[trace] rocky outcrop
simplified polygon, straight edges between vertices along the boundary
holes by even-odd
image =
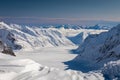
[[[3,49],[2,53],[7,54],[14,56],[16,56],[12,49],[9,47],[7,47]]]
[[[9,47],[4,45],[4,44],[1,40],[0,43],[0,52],[5,53],[3,54],[8,54],[14,56],[16,56],[12,49],[12,48]]]

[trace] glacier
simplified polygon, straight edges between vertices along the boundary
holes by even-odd
[[[94,27],[89,27],[89,29],[78,26],[74,29],[73,30],[72,25],[65,25],[54,27],[54,26],[46,28],[41,27],[29,26],[23,26],[16,24],[7,24],[3,22],[0,22],[0,80],[119,80],[120,78],[120,59],[120,50],[119,52],[120,44],[120,24],[115,27],[111,29],[106,27],[107,26],[101,27],[98,25],[92,26]],[[3,54],[4,47],[10,48],[15,54],[16,57],[8,55]],[[70,52],[73,48],[77,54],[72,53]],[[67,62],[72,64],[66,64]],[[71,28],[67,27],[71,26]]]

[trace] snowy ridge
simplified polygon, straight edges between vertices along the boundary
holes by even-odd
[[[24,39],[25,42],[24,43],[28,42],[26,43],[28,44],[27,49],[28,47],[29,46],[36,47],[45,47],[49,46],[47,47],[58,46],[73,45],[75,44],[73,44],[62,35],[59,31],[50,29],[44,29],[36,28],[32,28],[25,26],[27,27],[21,27],[20,31],[22,32],[17,33],[18,31],[15,33],[21,37],[18,37],[20,41],[18,42],[22,42]],[[23,45],[25,48],[26,46],[26,45],[20,44]]]
[[[96,57],[99,57],[103,55],[104,57],[108,52],[110,54],[111,51],[114,51],[117,53],[120,53],[118,52],[117,52],[113,49],[118,49],[119,47],[119,40],[120,42],[119,36],[120,32],[119,34],[119,24],[117,27],[113,28],[109,31],[108,32],[104,32],[100,34],[89,35],[85,40],[83,44],[79,46],[80,47],[76,50],[79,52],[81,52],[80,55],[81,56],[85,55],[83,56],[87,57],[88,56],[93,59],[96,59]],[[88,49],[91,49],[89,51],[91,52],[87,52]],[[114,52],[112,53],[116,54]]]
[[[101,32],[105,32],[109,30],[101,30],[87,29],[77,29],[79,30],[70,29],[60,28],[59,31],[64,35],[71,41],[73,42],[71,43],[74,43],[76,45],[81,45],[79,44],[83,43],[87,36],[91,35],[92,34],[100,34]]]
[[[44,28],[36,27],[22,26],[15,24],[11,24],[9,25],[1,21],[0,26],[0,40],[1,42],[0,49],[4,48],[4,46],[11,47],[9,48],[15,49],[13,50],[19,49],[15,51],[16,57],[14,57],[0,53],[0,80],[91,80],[104,80],[103,74],[109,78],[109,76],[113,75],[110,79],[116,78],[116,75],[118,79],[119,77],[120,76],[116,74],[119,73],[119,70],[115,72],[110,75],[107,73],[112,72],[110,69],[112,64],[112,68],[119,68],[119,61],[110,63],[106,63],[112,60],[115,61],[119,59],[119,47],[120,49],[119,42],[119,27],[114,28],[106,33],[107,30],[102,30],[84,29],[80,29],[76,30],[70,28],[66,29],[63,27],[58,29],[58,28],[51,27],[53,28]],[[70,54],[70,50],[76,48],[78,44],[82,45],[76,50],[81,54],[74,59],[77,63],[78,62],[83,65],[77,66],[74,67],[79,67],[84,69],[85,70],[90,69],[85,73],[81,72],[82,70],[81,71],[69,70],[67,69],[73,69],[71,68],[62,62],[64,62],[68,61],[74,58],[77,54]],[[97,71],[93,71],[94,69],[96,70],[97,68]],[[47,65],[48,66],[43,66],[43,65]],[[18,50],[20,49],[24,49],[22,50]],[[113,69],[116,70],[118,69]]]
[[[89,34],[98,34],[102,32],[106,31],[108,30],[97,30],[77,29],[79,30],[71,29],[68,28],[68,29],[63,28],[63,27],[59,29],[55,28],[44,28],[36,27],[22,26],[15,24],[11,24],[9,25],[3,22],[0,22],[0,38],[4,44],[5,44],[15,50],[18,49],[22,49],[27,50],[34,49],[42,47],[48,47],[65,46],[74,46],[76,45],[73,41],[72,42],[70,38],[66,38],[69,37],[71,37],[75,39],[79,37],[78,35],[78,37],[76,35],[81,34],[87,34],[85,35],[81,35],[81,37],[80,37],[83,42],[84,40]],[[77,45],[83,43],[81,42],[79,42]],[[76,40],[78,41],[81,39]],[[77,37],[73,37],[75,36]]]
[[[85,29],[89,29],[102,30],[109,30],[114,26],[105,26],[98,24],[97,24],[93,26],[86,26]]]
[[[0,80],[61,80],[59,79],[64,80],[90,80],[88,79],[97,80],[104,80],[103,76],[102,75],[102,74],[94,72],[84,73],[71,70],[65,70],[67,71],[60,70],[56,68],[50,68],[46,66],[43,66],[37,63],[32,60],[28,59],[19,59],[13,58],[7,55],[0,54],[1,55],[0,68]],[[10,59],[9,61],[7,60]]]
[[[20,49],[22,47],[14,42],[16,41],[14,34],[10,31],[6,29],[2,28],[4,29],[0,29],[0,40],[3,44],[12,48],[13,49]]]
[[[103,67],[104,65],[105,64],[110,61],[115,61],[120,59],[120,49],[119,51],[120,47],[120,25],[117,25],[117,26],[111,29],[110,31],[101,33],[102,34],[91,35],[86,38],[83,44],[82,44],[78,47],[77,52],[81,53],[73,60],[83,65],[86,67],[90,67],[92,69],[90,70],[95,69],[99,69]],[[115,76],[119,78],[119,75],[118,74]],[[119,70],[118,68],[118,72],[120,72]],[[110,75],[109,76],[110,78]]]
[[[68,29],[72,29],[76,30],[81,29],[88,29],[101,30],[107,30],[111,29],[114,25],[101,24],[91,25],[75,25],[69,24],[65,24],[63,25],[45,25],[47,26],[43,25],[45,26],[40,26],[40,28],[55,28],[60,29],[61,28]]]
[[[2,41],[3,42],[7,44],[9,46],[13,48],[11,49],[31,49],[39,47],[45,47],[60,46],[65,46],[72,45],[70,46],[75,45],[70,41],[63,35],[62,35],[60,31],[53,29],[43,29],[35,27],[22,26],[14,24],[8,25],[2,22],[0,24],[0,33]]]

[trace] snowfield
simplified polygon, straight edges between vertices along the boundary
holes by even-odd
[[[104,78],[102,74],[98,72],[95,72],[83,73],[80,71],[67,70],[63,70],[58,68],[52,67],[48,67],[40,64],[30,59],[20,59],[19,55],[18,57],[12,57],[8,55],[0,54],[0,80],[91,80],[89,79],[94,80],[104,80]],[[41,58],[44,56],[39,56],[39,58]],[[54,63],[58,66],[60,66],[56,64],[58,63]],[[48,59],[48,61],[50,60],[52,59]],[[24,57],[25,52],[23,55]],[[37,57],[39,55],[38,53]],[[69,55],[68,57],[70,57]]]
[[[96,28],[94,29],[87,29],[75,28],[75,29],[64,27],[56,28],[52,27],[48,28],[32,27],[26,26],[22,26],[15,24],[9,24],[9,25],[3,22],[0,22],[0,80],[120,80],[120,50],[119,51],[120,45],[120,25],[117,26],[108,31],[109,30],[100,30],[104,27],[101,27],[97,25],[90,28]],[[8,47],[12,50],[13,50],[16,56],[17,57],[15,57],[8,55],[3,54],[4,47]],[[103,29],[107,29],[106,25]],[[74,49],[76,53],[78,54],[74,53]],[[9,50],[8,53],[9,55]],[[70,63],[68,64],[65,63]]]

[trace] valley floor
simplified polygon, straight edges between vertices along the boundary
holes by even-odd
[[[22,59],[31,59],[35,61],[36,62],[49,67],[53,67],[61,69],[65,69],[68,67],[62,62],[65,62],[71,60],[77,56],[76,54],[72,54],[70,51],[70,50],[75,49],[76,49],[77,46],[70,46],[68,47],[56,47],[42,48],[32,51],[20,51],[16,52],[17,58]]]
[[[0,53],[0,80],[91,80],[104,80],[104,78],[102,74],[98,72],[99,73],[94,72],[84,73],[80,71],[68,70],[64,70],[67,68],[69,68],[62,62],[65,62],[71,60],[78,55],[74,54],[73,55],[70,51],[71,49],[75,49],[77,47],[73,46],[75,47],[55,47],[45,48],[41,48],[37,50],[32,51],[15,51],[15,52],[17,56],[15,57],[7,55]]]

